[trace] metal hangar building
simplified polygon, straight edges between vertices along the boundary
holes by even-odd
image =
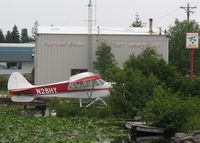
[[[124,63],[129,57],[132,54],[137,55],[141,53],[145,48],[150,47],[154,48],[158,53],[162,55],[165,60],[168,61],[168,40],[167,36],[161,33],[159,29],[154,29],[150,26],[149,28],[136,28],[102,27],[92,27],[90,32],[89,27],[70,27],[48,26],[39,26],[37,39],[35,45],[35,55],[34,59],[35,75],[35,84],[46,84],[52,82],[56,82],[66,80],[72,75],[78,72],[93,71],[93,63],[96,59],[95,54],[97,47],[103,42],[111,46],[113,53],[118,64],[118,66],[122,67]]]

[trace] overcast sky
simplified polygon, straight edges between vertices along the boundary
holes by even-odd
[[[22,28],[27,28],[30,32],[33,25],[34,21],[38,21],[39,25],[43,25],[44,26],[52,24],[58,26],[87,26],[88,12],[87,6],[90,0],[0,0],[1,4],[0,13],[0,29],[2,29],[5,35],[7,30],[12,30],[13,25],[16,24],[20,32]],[[169,26],[174,24],[175,18],[177,18],[180,20],[186,19],[186,14],[184,10],[179,8],[182,6],[186,7],[188,2],[191,6],[197,6],[190,18],[200,22],[200,0],[96,0],[97,7],[96,10],[96,26],[121,27],[127,27],[131,25],[135,18],[136,13],[138,13],[141,20],[148,25],[148,20],[150,16],[154,19],[153,26],[158,28],[162,26],[162,29],[168,29]],[[95,4],[95,0],[92,0],[93,5]],[[93,9],[93,14],[95,13],[95,9]]]

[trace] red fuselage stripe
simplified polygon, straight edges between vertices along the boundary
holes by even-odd
[[[106,90],[110,90],[110,88],[105,88],[105,87],[93,89],[92,88],[90,89],[76,89],[70,90],[68,89],[69,83],[67,82],[63,83],[61,83],[49,85],[40,86],[27,89],[28,90],[24,89],[17,89],[9,90],[10,93],[16,95],[37,95],[54,94],[65,93],[69,92],[67,93],[74,92],[78,92],[95,91]]]

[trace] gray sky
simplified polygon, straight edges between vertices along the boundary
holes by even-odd
[[[16,24],[21,32],[21,28],[27,28],[30,32],[33,25],[34,21],[38,21],[40,25],[44,25],[44,26],[53,24],[57,26],[87,26],[88,12],[87,7],[89,0],[0,0],[1,4],[0,13],[0,28],[3,30],[4,34],[9,30],[12,30],[13,25]],[[184,10],[179,8],[182,6],[187,6],[187,3],[190,3],[190,6],[198,6],[194,9],[195,13],[191,14],[191,19],[194,19],[198,22],[200,22],[200,0],[150,0],[152,1],[144,0],[97,0],[96,26],[121,27],[127,27],[131,25],[135,18],[136,13],[140,14],[140,18],[144,23],[148,23],[149,16],[154,19],[154,27],[162,27],[162,29],[168,29],[169,26],[174,24],[175,17],[181,20],[186,19],[186,14]],[[93,4],[95,4],[95,0],[92,0]],[[95,11],[93,8],[93,15]]]

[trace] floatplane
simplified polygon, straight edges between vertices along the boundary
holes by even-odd
[[[91,72],[86,72],[71,76],[68,80],[60,82],[42,85],[38,85],[38,86],[30,84],[21,73],[17,72],[13,72],[10,76],[8,82],[8,92],[13,95],[10,99],[14,102],[31,102],[36,98],[50,98],[54,97],[63,98],[75,98],[79,99],[80,103],[80,107],[82,107],[82,99],[94,99],[85,107],[88,107],[94,103],[98,100],[102,101],[103,104],[107,105],[105,101],[101,98],[109,96],[110,92],[111,86],[109,83],[104,81],[99,74],[95,74]]]

